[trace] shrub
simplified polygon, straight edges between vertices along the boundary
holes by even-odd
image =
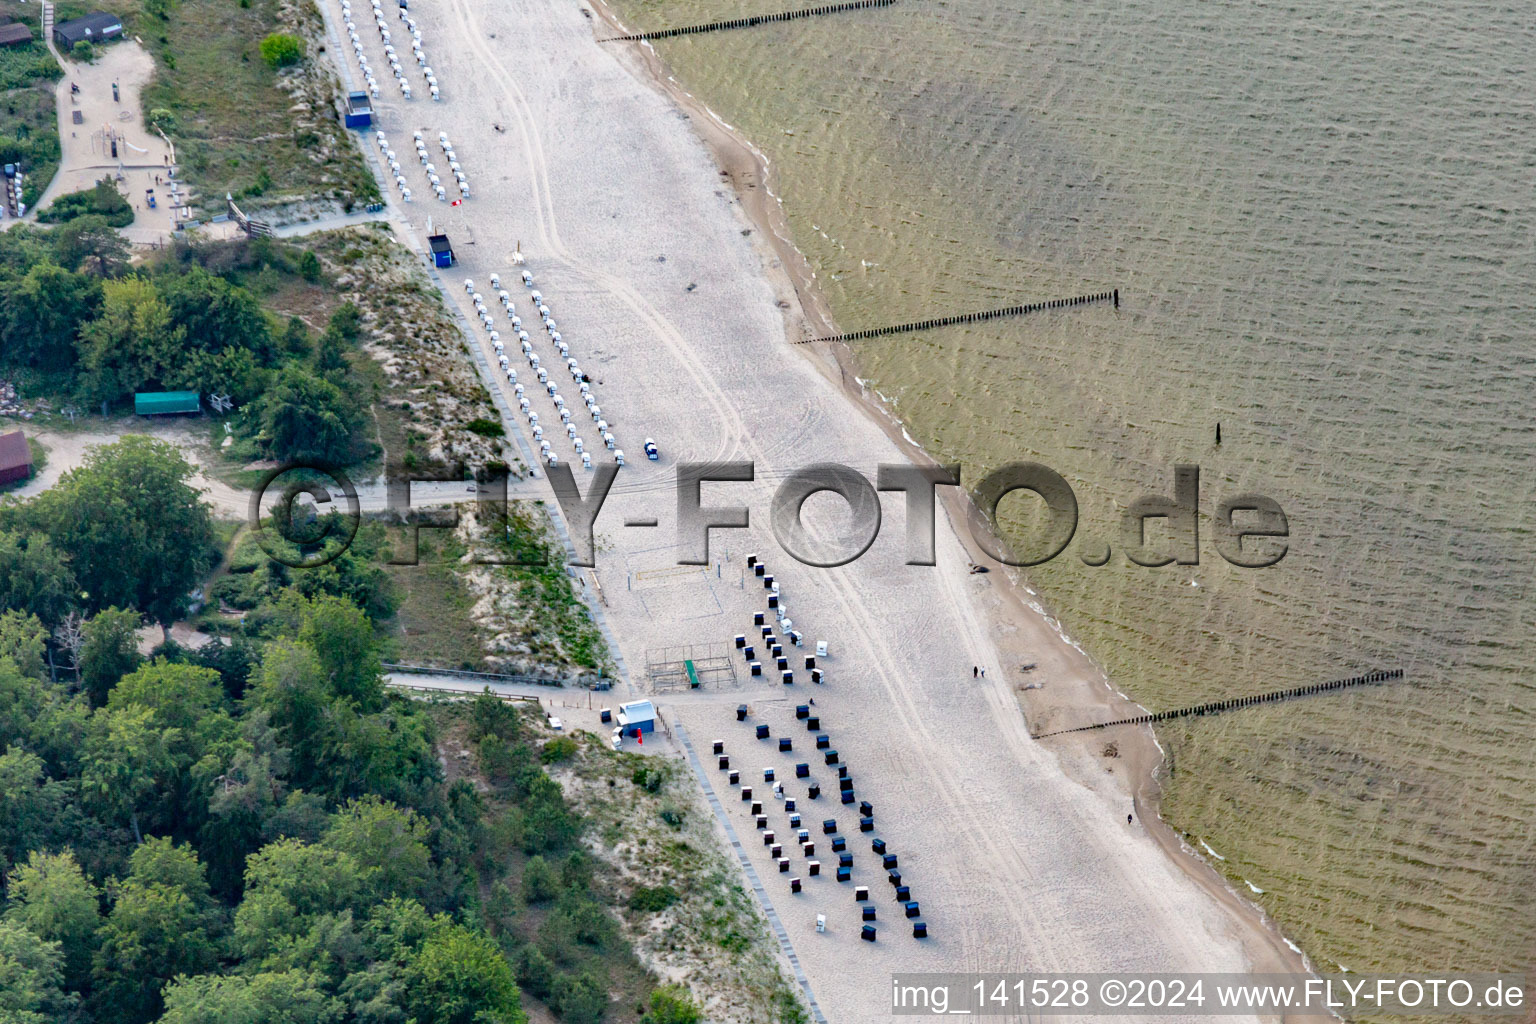
[[[641,1024],[699,1024],[703,1019],[702,1010],[692,999],[686,989],[677,984],[664,984],[651,993],[649,1010],[641,1017]]]
[[[599,1024],[608,1009],[608,997],[604,983],[587,970],[577,975],[562,975],[552,1001],[561,1020],[567,1024]]]
[[[0,48],[0,90],[8,91],[30,87],[40,81],[49,81],[59,78],[64,72],[41,43],[34,42],[14,47]]]
[[[527,992],[542,1000],[548,998],[553,989],[554,967],[548,958],[535,946],[529,945],[519,950],[515,963],[516,978],[519,985]]]
[[[91,43],[82,40],[73,45],[70,53],[73,58],[79,61],[88,63],[94,60],[95,56],[95,49]]]
[[[487,778],[496,783],[506,782],[512,775],[517,766],[513,745],[500,737],[492,735],[484,737],[475,747],[480,770]]]
[[[636,785],[651,793],[659,792],[665,780],[664,774],[659,770],[645,765],[635,767],[631,777],[632,782]]]
[[[147,118],[150,125],[169,135],[178,133],[180,129],[180,124],[174,113],[170,110],[163,108],[153,108],[148,113]]]
[[[280,33],[275,33],[263,39],[260,45],[260,53],[263,60],[274,69],[292,66],[304,58],[304,41],[296,36]]]
[[[466,423],[466,429],[478,435],[488,437],[499,437],[504,436],[504,429],[502,425],[495,421],[483,418],[477,418]]]
[[[568,760],[577,753],[577,745],[575,739],[563,735],[545,743],[541,751],[541,762],[548,764]]]
[[[528,860],[525,866],[521,882],[521,886],[524,898],[529,904],[537,904],[550,901],[560,894],[561,886],[556,870],[541,856],[535,855]]]
[[[300,255],[298,266],[301,277],[308,282],[313,283],[319,280],[322,272],[322,268],[318,258],[314,252],[306,250]]]
[[[486,686],[470,705],[469,714],[470,718],[469,735],[472,740],[478,741],[488,736],[496,736],[509,741],[517,739],[517,715],[513,706],[496,695]]]
[[[657,887],[638,887],[627,902],[631,910],[646,913],[656,913],[667,909],[679,900],[679,894],[670,886],[665,884]]]

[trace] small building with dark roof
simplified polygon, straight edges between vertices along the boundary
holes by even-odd
[[[123,32],[122,20],[115,15],[103,12],[95,12],[79,18],[57,24],[52,31],[55,43],[67,51],[80,42],[101,43],[121,36]]]
[[[0,434],[0,485],[8,484],[28,479],[32,475],[33,467],[31,451],[25,436],[19,429],[10,433]]]
[[[5,47],[21,45],[32,42],[34,38],[30,29],[26,24],[18,22],[0,24],[0,45]]]

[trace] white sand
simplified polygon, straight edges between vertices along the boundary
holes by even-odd
[[[728,641],[765,605],[755,583],[740,587],[744,553],[760,551],[784,586],[787,608],[808,637],[832,641],[827,686],[786,688],[743,679],[740,691],[661,699],[663,711],[685,722],[779,911],[827,1019],[854,1023],[886,1019],[892,970],[1245,971],[1254,924],[1207,894],[1125,818],[1128,800],[1069,780],[1055,755],[1029,738],[1011,686],[1022,678],[1000,662],[986,609],[995,581],[965,575],[966,557],[946,520],[939,523],[939,567],[903,566],[904,520],[899,495],[886,496],[882,535],[865,559],[835,571],[804,567],[781,552],[768,530],[769,497],[790,471],[818,461],[845,461],[872,477],[876,463],[905,461],[891,441],[785,338],[787,283],[770,272],[716,166],[681,112],[593,38],[593,23],[574,2],[423,0],[413,6],[444,100],[433,104],[415,77],[416,99],[406,104],[386,76],[375,108],[419,201],[393,210],[412,224],[419,249],[427,215],[452,237],[461,266],[448,273],[449,295],[474,317],[458,282],[469,276],[487,296],[504,340],[513,337],[490,294],[489,274],[499,272],[548,367],[561,368],[508,258],[519,240],[563,334],[581,361],[630,461],[599,521],[599,574],[609,603],[605,613],[638,689],[651,646]],[[831,796],[802,806],[825,855],[819,820],[834,816],[849,834],[857,884],[869,884],[880,911],[880,942],[863,944],[851,888],[831,880],[835,856],[822,856],[827,873],[793,898],[708,753],[709,740],[723,738],[747,777],[805,759],[830,793],[837,785],[793,717],[793,704],[814,690],[818,710],[913,889],[933,938],[915,942],[852,811]],[[713,551],[731,561],[720,570],[649,575],[675,564],[673,464],[683,459],[755,459],[758,483],[706,485],[705,504],[751,506],[753,529],[717,533]],[[447,130],[475,191],[458,209],[431,200],[409,134],[422,128],[438,165],[437,132]],[[1026,632],[1040,649],[1041,671],[1087,672],[1086,663],[1037,620],[1005,626]],[[796,740],[795,755],[758,742],[731,714],[738,700],[751,700],[761,720]],[[388,70],[365,2],[353,6],[372,64]],[[559,421],[523,362],[515,361],[545,424]],[[644,462],[640,441],[655,436],[665,455],[659,468]],[[408,37],[389,3],[390,24],[412,75]],[[659,529],[624,528],[628,516],[658,516]],[[591,421],[581,418],[581,437],[600,451]],[[324,0],[327,20],[339,26],[339,0]],[[562,430],[553,430],[556,453],[572,457]],[[561,392],[575,403],[576,386],[560,371]],[[807,512],[838,508],[834,499],[813,499]],[[829,915],[829,933],[814,933],[815,913]],[[974,684],[968,669],[987,664],[988,680]],[[331,43],[350,70],[352,48]],[[784,832],[782,807],[767,808]]]
[[[134,39],[124,39],[100,48],[98,58],[89,64],[64,60],[66,73],[55,88],[62,157],[58,172],[36,204],[42,210],[60,195],[89,188],[102,178],[124,175],[119,185],[135,212],[135,221],[121,231],[130,241],[143,244],[161,242],[175,233],[175,216],[167,174],[171,149],[160,135],[144,124],[141,91],[153,78],[154,60]],[[106,133],[114,130],[120,137],[118,158],[112,157]],[[148,207],[146,189],[154,189],[158,202],[154,210]],[[83,124],[73,124],[74,111],[81,111]],[[112,83],[119,84],[118,100],[113,101]],[[79,94],[71,94],[71,83],[80,86]]]

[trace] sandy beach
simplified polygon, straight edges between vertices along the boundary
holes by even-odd
[[[821,845],[820,820],[835,817],[856,859],[852,884],[869,886],[880,910],[878,943],[862,943],[851,887],[822,874],[794,896],[720,772],[711,781],[770,896],[827,1021],[886,1020],[892,971],[1299,971],[1300,959],[1156,820],[1150,735],[1120,737],[1121,758],[1102,760],[1090,743],[1033,742],[1017,687],[1039,679],[1056,713],[1098,718],[1116,698],[1090,660],[1059,635],[999,573],[972,577],[965,567],[976,556],[953,495],[940,510],[937,567],[904,565],[905,517],[899,495],[886,495],[881,534],[865,557],[835,570],[802,566],[780,550],[768,525],[773,489],[795,470],[819,462],[843,462],[873,480],[876,465],[922,458],[863,396],[835,354],[789,344],[829,322],[781,226],[764,162],[689,100],[642,48],[596,42],[613,28],[582,6],[446,0],[413,8],[444,99],[404,101],[387,78],[375,109],[418,199],[403,205],[389,181],[392,212],[420,251],[428,218],[452,238],[460,266],[445,275],[448,296],[475,322],[462,279],[488,294],[490,274],[499,273],[526,323],[538,324],[510,257],[518,244],[629,459],[598,521],[598,565],[607,621],[637,692],[645,692],[647,652],[674,644],[727,644],[765,608],[763,590],[744,568],[747,552],[759,552],[779,581],[796,628],[831,645],[824,687],[749,679],[739,659],[734,683],[658,700],[665,716],[684,724],[713,774],[706,744],[720,739],[747,780],[771,765],[803,799],[791,767],[803,760],[830,795],[837,785],[793,711],[811,695],[837,750],[921,907],[931,938],[914,941],[853,810],[829,795],[800,807]],[[751,459],[756,482],[705,485],[705,505],[750,507],[751,529],[715,532],[712,566],[679,570],[672,468],[675,462]],[[448,133],[475,192],[461,207],[433,202],[410,148],[412,131]],[[842,504],[823,495],[806,503],[806,521],[832,535],[840,530]],[[325,0],[333,52],[343,61],[337,0]],[[371,62],[383,65],[382,45],[367,19],[358,22]],[[757,722],[794,741],[792,753],[753,738]],[[557,422],[555,406],[535,385],[529,392],[543,423]],[[562,364],[543,330],[530,330],[546,366]],[[607,458],[591,422],[576,420],[588,450]],[[649,435],[663,450],[660,465],[644,462],[640,441]],[[621,524],[644,516],[660,520],[654,530]],[[754,709],[748,725],[734,720],[738,702]],[[566,439],[553,431],[562,461],[573,456]],[[485,331],[471,339],[495,363]],[[791,872],[804,877],[805,857],[794,853]],[[782,829],[783,806],[765,808]],[[378,168],[372,134],[363,145]]]

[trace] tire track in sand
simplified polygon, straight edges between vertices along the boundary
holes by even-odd
[[[448,6],[478,59],[477,70],[490,75],[502,86],[513,105],[513,118],[524,141],[524,151],[530,173],[539,236],[560,264],[614,297],[644,323],[671,354],[696,387],[697,392],[714,409],[722,426],[719,447],[710,462],[724,460],[740,445],[742,416],[736,414],[726,393],[694,364],[682,332],[623,279],[575,257],[559,237],[552,190],[549,181],[549,164],[528,100],[495,51],[485,42],[486,34],[465,0],[451,0]]]

